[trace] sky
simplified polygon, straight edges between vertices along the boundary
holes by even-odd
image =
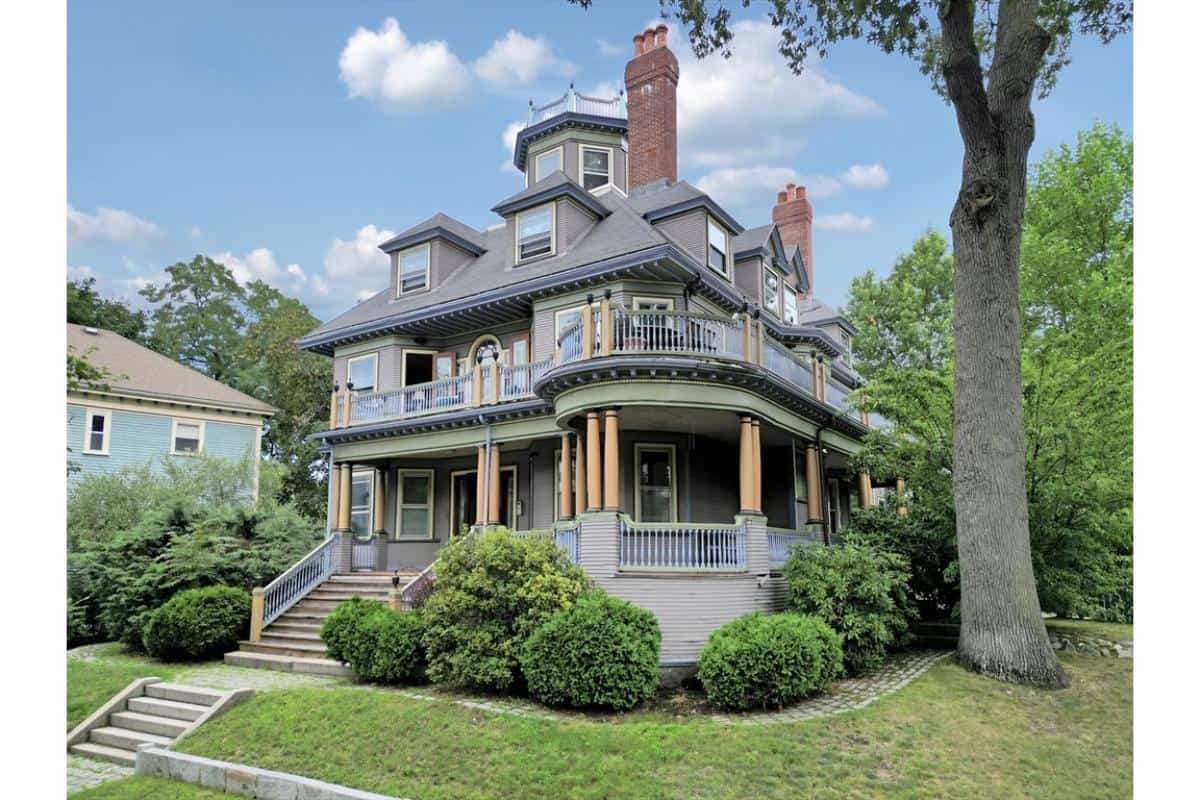
[[[636,34],[656,18],[655,0],[598,0],[587,12],[562,0],[498,3],[465,2],[243,3],[211,1],[202,3],[72,2],[68,8],[68,279],[94,277],[102,293],[141,304],[137,289],[163,279],[163,268],[202,253],[226,264],[240,282],[260,278],[303,301],[324,321],[388,284],[387,263],[377,243],[439,211],[482,229],[499,221],[489,207],[524,186],[512,163],[512,141],[531,100],[542,104],[562,94],[572,81],[581,93],[615,95]],[[816,295],[832,306],[844,305],[852,278],[870,269],[881,275],[929,228],[944,233],[958,187],[961,147],[952,111],[936,96],[914,62],[858,42],[841,43],[797,77],[788,71],[765,18],[735,3],[734,57],[696,60],[673,30],[670,43],[682,66],[679,93],[679,176],[706,191],[748,228],[768,222],[775,195],[789,180],[807,186],[815,217],[813,252]],[[1051,98],[1034,103],[1038,131],[1031,159],[1075,140],[1078,131],[1098,121],[1132,132],[1132,40],[1127,35],[1108,46],[1081,36]]]

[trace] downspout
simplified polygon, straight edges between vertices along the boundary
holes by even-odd
[[[326,444],[324,448],[327,454],[328,467],[327,480],[327,510],[325,530],[325,539],[332,537],[333,516],[337,510],[332,508],[333,494],[333,481],[336,479],[334,473],[334,464],[333,449]]]
[[[479,414],[478,419],[485,427],[485,455],[483,483],[484,501],[483,505],[484,519],[477,522],[486,527],[491,511],[489,507],[490,499],[490,485],[492,450],[492,427],[483,414]]]

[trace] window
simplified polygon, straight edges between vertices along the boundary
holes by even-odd
[[[201,453],[203,449],[203,443],[204,423],[199,421],[172,419],[172,453],[176,455],[196,455]]]
[[[356,471],[352,474],[351,493],[351,529],[356,538],[369,538],[372,534],[372,515],[374,488],[374,471],[369,469],[364,471]]]
[[[428,351],[412,350],[404,349],[402,356],[402,386],[411,386],[429,382],[434,380],[434,363],[435,353]]]
[[[586,191],[594,191],[609,185],[611,181],[611,150],[604,148],[598,148],[583,146],[580,155],[582,183]]]
[[[429,288],[430,244],[427,243],[399,254],[398,261],[398,269],[397,294],[401,295]]]
[[[535,168],[533,178],[534,182],[541,180],[550,175],[554,171],[563,169],[563,151],[561,147],[557,147],[550,150],[537,154],[534,159]]]
[[[445,352],[437,354],[434,361],[435,375],[435,379],[440,380],[453,377],[455,373],[456,360],[454,352]]]
[[[347,363],[347,387],[358,393],[372,392],[376,389],[377,379],[378,353],[369,354],[350,358]]]
[[[637,490],[635,498],[635,515],[639,522],[676,522],[675,451],[674,445],[660,445],[636,444],[635,450]]]
[[[659,298],[633,297],[633,309],[636,311],[674,311],[674,298]]]
[[[516,224],[517,251],[516,258],[517,262],[540,256],[552,254],[555,246],[554,227],[554,205],[547,205],[542,207],[518,214]]]
[[[728,278],[728,256],[729,250],[728,233],[710,216],[707,223],[707,262],[709,267]]]
[[[434,474],[432,470],[400,470],[398,474],[397,521],[397,538],[414,538],[427,539],[432,538],[433,515],[432,511],[433,499]]]
[[[777,316],[779,315],[780,278],[774,271],[764,265],[763,272],[763,307]]]
[[[87,454],[108,455],[111,429],[111,411],[106,410],[88,409],[85,413],[85,427],[83,452]]]
[[[785,284],[783,298],[783,319],[786,324],[796,324],[798,320],[798,303],[796,290],[790,286]]]
[[[513,340],[510,353],[512,365],[519,365],[529,363],[529,338],[527,334]]]

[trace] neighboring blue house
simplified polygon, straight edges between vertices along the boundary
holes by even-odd
[[[163,457],[192,458],[198,455],[238,460],[249,454],[255,462],[255,491],[257,495],[257,469],[264,423],[275,412],[271,406],[110,331],[68,324],[68,351],[107,371],[104,389],[86,388],[67,392],[67,444],[69,461],[79,468],[70,473],[69,484],[89,475],[116,472],[127,466],[161,462]]]

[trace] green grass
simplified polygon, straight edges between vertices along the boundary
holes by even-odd
[[[235,796],[226,793],[161,778],[142,777],[138,776],[120,779],[69,795],[74,800],[226,800]]]
[[[294,689],[262,693],[181,741],[180,749],[191,753],[286,771],[382,793],[423,798],[546,797],[560,798],[759,797],[872,798],[879,797],[1036,798],[1121,797],[1132,793],[1132,661],[1067,655],[1062,659],[1073,686],[1052,693],[999,683],[943,662],[905,689],[858,712],[803,723],[724,727],[705,717],[677,718],[660,711],[637,712],[616,718],[539,720],[475,711],[445,702],[418,701],[388,692],[354,688]]]
[[[1071,619],[1049,618],[1046,622],[1047,629],[1052,631],[1057,629],[1069,633],[1098,636],[1115,641],[1133,641],[1134,629],[1133,624],[1110,623]]]
[[[168,680],[177,672],[180,666],[155,661],[143,656],[126,652],[120,644],[97,645],[95,660],[67,658],[67,731],[71,729],[132,681],[141,677],[155,676]]]

